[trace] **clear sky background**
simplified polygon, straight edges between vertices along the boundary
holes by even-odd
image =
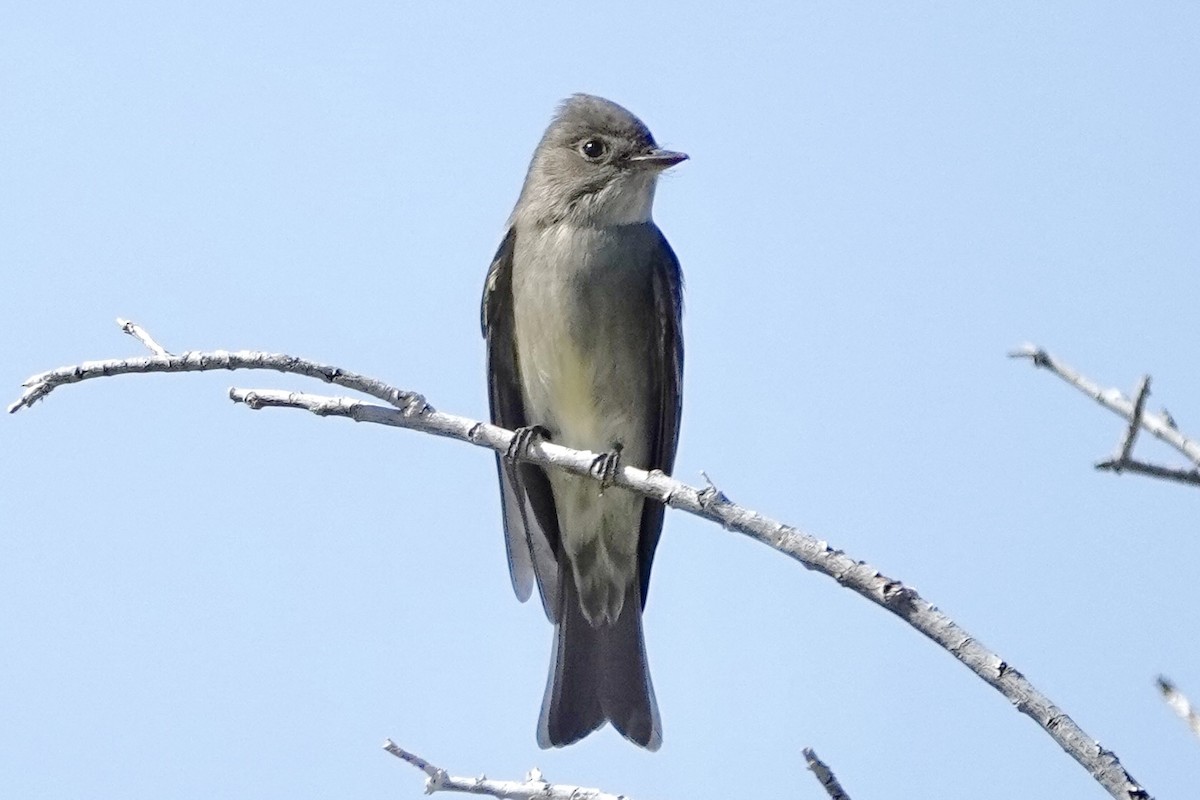
[[[704,12],[692,3],[529,4],[10,3],[0,18],[0,381],[9,403],[29,374],[82,360],[143,354],[112,320],[135,318],[172,350],[262,348],[326,360],[426,394],[437,408],[481,418],[486,410],[479,290],[534,147],[558,100],[578,90],[605,95],[639,113],[663,144],[693,155],[661,183],[655,216],[679,254],[687,279],[685,403],[677,477],[697,484],[704,469],[732,499],[803,528],[913,586],[1030,678],[1160,798],[1196,796],[1197,742],[1159,700],[1153,681],[1162,672],[1200,700],[1197,491],[1093,470],[1118,442],[1123,423],[1052,377],[1004,355],[1032,340],[1103,383],[1130,390],[1144,371],[1183,429],[1200,435],[1196,313],[1200,282],[1200,10],[1192,3],[757,4]],[[446,440],[283,410],[253,412],[224,398],[228,385],[330,391],[330,386],[273,373],[119,377],[67,388],[0,425],[0,798],[419,798],[423,777],[378,749],[386,736],[457,773],[517,778],[535,764],[551,779],[652,798],[755,796],[822,798],[799,753],[814,746],[856,797],[1099,798],[1104,792],[1034,724],[941,650],[886,612],[773,551],[703,521],[669,511],[648,604],[646,638],[665,730],[662,751],[647,755],[607,729],[564,751],[539,752],[534,735],[553,633],[536,603],[519,605],[508,584],[491,454]],[[1138,451],[1173,464],[1181,459],[1150,445]]]

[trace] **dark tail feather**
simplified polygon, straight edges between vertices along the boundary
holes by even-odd
[[[564,746],[577,741],[604,724],[606,719],[600,697],[601,683],[597,668],[600,660],[602,629],[593,628],[583,616],[571,570],[563,567],[559,575],[559,606],[558,622],[555,628],[555,644],[538,729],[538,743],[543,748]]]
[[[651,751],[657,751],[661,744],[661,724],[645,651],[642,623],[642,608],[636,579],[631,582],[619,617],[615,625],[602,628],[602,664],[600,668],[604,687],[601,693],[601,702],[605,715],[625,738]]]
[[[571,570],[560,571],[560,599],[562,605],[556,632],[555,650],[539,723],[538,742],[542,748],[565,746],[579,740],[608,721],[627,739],[653,752],[661,745],[661,726],[646,659],[641,620],[641,605],[636,582],[632,582],[616,625],[592,627],[583,616]]]

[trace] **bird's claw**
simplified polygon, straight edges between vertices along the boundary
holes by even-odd
[[[550,435],[548,430],[544,427],[539,425],[532,425],[515,429],[514,434],[505,452],[505,459],[514,463],[527,457],[531,446],[537,439],[549,440]]]
[[[616,478],[621,468],[621,456],[622,446],[617,442],[611,452],[601,454],[594,459],[590,469],[600,477],[600,495],[603,496],[605,490],[615,484]]]

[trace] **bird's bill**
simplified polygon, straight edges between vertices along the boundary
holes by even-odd
[[[636,166],[656,170],[664,170],[690,158],[686,153],[661,149],[655,149],[641,154],[631,156],[629,160]]]

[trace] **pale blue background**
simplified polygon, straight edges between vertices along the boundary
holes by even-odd
[[[1161,798],[1197,795],[1197,742],[1159,700],[1152,679],[1162,671],[1200,700],[1197,491],[1091,469],[1119,439],[1121,422],[1005,351],[1033,339],[1104,383],[1130,389],[1144,370],[1183,428],[1200,435],[1196,310],[1200,287],[1200,15],[1195,4],[773,4],[711,12],[686,3],[273,5],[44,3],[7,5],[0,22],[0,384],[7,403],[30,373],[86,359],[142,354],[112,319],[135,318],[171,349],[260,348],[328,360],[425,393],[437,407],[477,417],[486,414],[478,293],[533,148],[558,99],[577,90],[605,94],[641,114],[663,143],[694,156],[662,182],[656,212],[687,272],[687,372],[679,477],[694,483],[705,469],[732,498],[807,529],[912,585],[1031,678]],[[386,735],[458,773],[517,778],[536,763],[550,778],[652,798],[755,796],[822,798],[799,753],[811,745],[835,767],[854,797],[1099,798],[1103,791],[1038,728],[945,653],[875,606],[762,546],[680,513],[670,513],[649,599],[646,634],[666,731],[662,752],[645,755],[608,729],[565,751],[539,752],[533,738],[552,635],[539,607],[515,602],[505,569],[491,455],[444,440],[286,411],[251,412],[224,399],[227,385],[328,390],[319,383],[267,373],[117,378],[65,389],[0,425],[0,798],[419,798],[423,778],[378,749]]]

